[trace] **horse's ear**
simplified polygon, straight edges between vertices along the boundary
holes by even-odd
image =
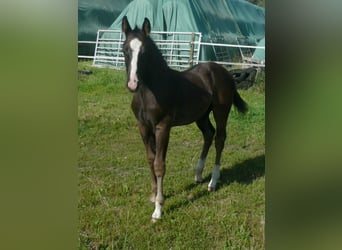
[[[149,35],[151,31],[151,27],[150,22],[148,18],[145,18],[143,24],[142,29],[145,35]]]
[[[122,20],[122,30],[127,36],[127,33],[131,31],[131,28],[127,18],[127,16],[124,16]]]

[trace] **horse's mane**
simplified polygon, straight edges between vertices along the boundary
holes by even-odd
[[[149,58],[153,60],[154,65],[158,65],[161,67],[165,68],[169,68],[166,61],[162,55],[161,51],[160,50],[152,39],[149,34],[146,38],[145,42],[146,50],[149,54],[148,53]]]

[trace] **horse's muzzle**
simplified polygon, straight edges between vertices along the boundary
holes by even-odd
[[[135,77],[133,80],[130,79],[127,84],[127,89],[128,87],[129,91],[134,92],[137,90],[138,86],[138,81]]]

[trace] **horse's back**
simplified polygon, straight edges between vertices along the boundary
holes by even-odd
[[[172,83],[175,87],[176,91],[176,95],[172,97],[174,101],[175,105],[176,114],[175,118],[174,125],[183,125],[191,123],[199,119],[207,111],[210,106],[212,102],[212,88],[205,84],[199,75],[193,72],[183,73],[185,72],[180,73],[178,72],[176,77],[172,79]]]
[[[233,102],[233,98],[236,91],[236,89],[233,76],[222,66],[216,63],[212,62],[207,62],[209,63],[204,63],[198,64],[194,66],[188,70],[183,73],[189,75],[196,75],[196,77],[201,79],[200,84],[205,88],[211,93],[213,98],[213,102],[220,104],[230,104]]]

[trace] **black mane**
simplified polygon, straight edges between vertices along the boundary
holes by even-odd
[[[171,70],[172,71],[169,67],[161,52],[155,43],[151,38],[150,36],[145,36],[144,39],[144,44],[138,63],[139,63],[138,70],[138,74],[141,78],[142,80],[151,81],[157,80],[160,76]],[[149,83],[148,81],[147,84]]]
[[[145,53],[148,53],[149,56],[152,64],[153,63],[154,67],[155,65],[159,65],[159,67],[168,68],[169,68],[166,61],[162,55],[161,51],[160,50],[150,36],[146,36],[145,44],[146,42],[145,49]]]

